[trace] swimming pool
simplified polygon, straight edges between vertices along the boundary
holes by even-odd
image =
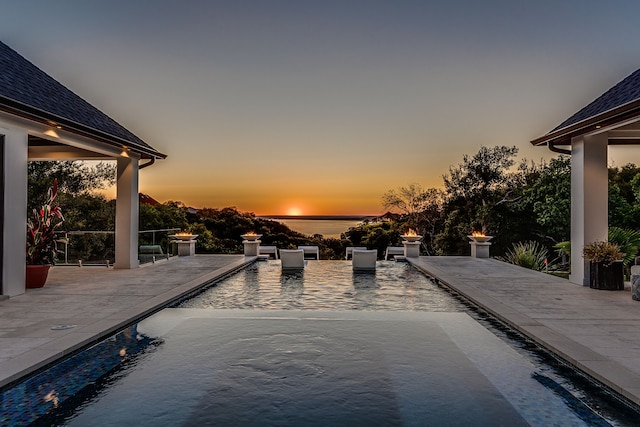
[[[165,309],[76,357],[76,362],[41,381],[35,379],[2,395],[3,411],[19,416],[19,405],[31,404],[49,414],[40,419],[46,425],[240,425],[539,425],[635,425],[636,415],[602,397],[591,399],[596,390],[577,384],[521,341],[509,337],[510,331],[494,328],[478,314],[405,263],[380,263],[375,274],[354,275],[348,262],[310,262],[303,273],[282,274],[276,261],[256,264],[175,307]],[[83,374],[87,384],[77,393]]]
[[[407,311],[465,311],[464,305],[437,286],[409,264],[390,261],[378,261],[375,273],[365,272],[354,273],[350,261],[309,261],[304,271],[290,273],[282,272],[278,260],[255,264],[221,283],[180,304],[181,308],[257,309],[346,310]]]

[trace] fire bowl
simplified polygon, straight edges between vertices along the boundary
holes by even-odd
[[[485,243],[492,239],[495,236],[474,236],[468,235],[470,236],[467,236],[470,240],[475,242],[478,243]]]
[[[262,237],[262,234],[245,234],[243,235],[240,236],[245,240],[250,241],[255,241]]]
[[[175,240],[185,241],[189,241],[193,240],[199,236],[200,235],[188,234],[176,234],[167,236]]]

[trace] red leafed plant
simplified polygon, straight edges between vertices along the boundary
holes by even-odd
[[[62,223],[64,219],[59,205],[55,203],[58,184],[56,178],[50,188],[49,187],[47,200],[40,210],[34,209],[31,218],[27,218],[26,261],[28,265],[54,264],[56,253],[56,230]]]

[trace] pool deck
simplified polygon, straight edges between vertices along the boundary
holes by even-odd
[[[636,404],[640,405],[640,319],[640,302],[632,300],[630,291],[603,291],[573,284],[564,279],[519,267],[492,259],[482,259],[467,257],[421,257],[410,261],[417,267],[443,284],[453,289],[493,315]]]
[[[103,267],[87,267],[57,266],[51,269],[45,287],[38,289],[30,289],[24,294],[0,301],[0,387],[7,384],[63,357],[80,348],[103,339],[127,325],[153,313],[167,304],[215,279],[254,261],[256,257],[245,257],[241,255],[200,255],[188,257],[177,257],[152,264],[148,264],[133,270],[119,270]]]
[[[572,284],[563,279],[493,260],[464,257],[420,257],[411,261],[414,265],[521,332],[635,403],[640,404],[640,302],[633,301],[629,291],[599,291]],[[7,384],[80,348],[107,336],[126,325],[149,315],[168,303],[254,260],[240,255],[199,255],[194,257],[181,257],[131,270],[116,270],[104,267],[57,267],[51,270],[48,284],[43,289],[30,289],[25,294],[0,301],[0,386]]]

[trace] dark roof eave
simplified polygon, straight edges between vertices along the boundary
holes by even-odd
[[[610,126],[628,119],[635,116],[640,116],[640,98],[634,101],[583,120],[579,122],[561,129],[556,130],[530,141],[532,145],[538,146],[547,144],[548,142],[552,142],[557,145],[570,145],[572,138],[597,129],[599,127]]]
[[[148,147],[141,146],[135,142],[127,140],[73,121],[41,110],[6,97],[0,96],[0,110],[21,117],[48,125],[59,125],[64,130],[121,148],[125,146],[135,152],[139,153],[143,159],[155,158],[164,159],[168,156]]]

